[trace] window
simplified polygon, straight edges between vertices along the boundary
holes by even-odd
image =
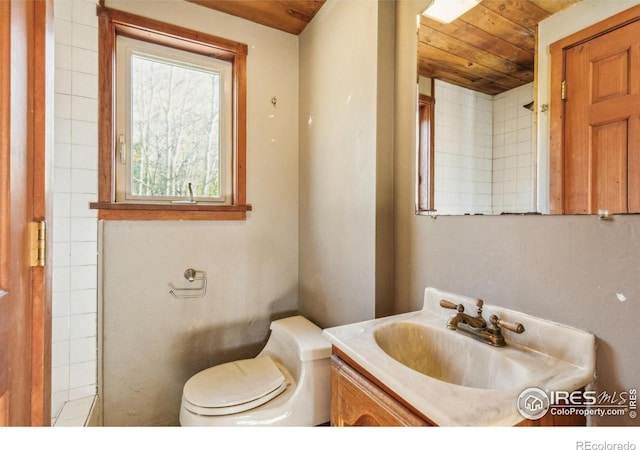
[[[211,202],[227,204],[230,200],[231,158],[231,66],[228,62],[118,36],[116,46],[117,63],[116,102],[116,129],[118,152],[116,175],[116,201],[159,202]]]
[[[246,127],[246,45],[107,8],[101,6],[100,11],[100,37],[99,200],[90,207],[98,209],[100,219],[151,219],[158,220],[207,219],[245,219],[252,206],[246,204]]]

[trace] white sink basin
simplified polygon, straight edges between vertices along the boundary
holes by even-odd
[[[518,397],[527,388],[535,387],[548,391],[575,391],[593,382],[595,369],[595,337],[587,332],[515,311],[485,303],[483,315],[490,317],[493,313],[504,320],[523,324],[526,331],[522,335],[504,331],[507,347],[496,348],[458,332],[447,329],[447,321],[453,311],[439,307],[440,300],[445,299],[464,305],[466,310],[473,311],[477,300],[427,287],[425,294],[423,310],[326,329],[323,333],[335,347],[377,380],[436,424],[443,426],[513,426],[524,420],[517,408]]]
[[[527,365],[510,359],[504,352],[447,329],[439,329],[410,322],[393,322],[381,326],[374,331],[374,338],[379,347],[387,354],[400,363],[427,376],[452,384],[482,389],[505,389],[523,386],[528,380],[528,372]]]

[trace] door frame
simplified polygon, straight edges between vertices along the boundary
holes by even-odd
[[[8,243],[19,242],[14,248],[30,249],[30,233],[26,233],[31,223],[45,221],[52,217],[51,187],[52,183],[53,139],[53,5],[51,0],[16,0],[3,2],[1,24],[6,38],[0,42],[0,54],[11,63],[0,66],[0,84],[4,93],[0,101],[1,130],[0,143],[0,158],[2,162],[2,181],[0,185],[0,214],[4,231],[2,264],[6,265],[1,272],[0,287],[6,287],[8,301],[25,309],[27,314],[13,314],[14,306],[5,308],[11,313],[5,319],[8,326],[17,332],[9,334],[12,339],[21,339],[28,353],[16,361],[14,352],[7,352],[3,373],[8,376],[10,391],[0,399],[0,425],[49,426],[51,419],[51,252],[51,229],[46,236],[47,253],[44,267],[31,267],[12,261]],[[26,179],[20,181],[19,186],[26,186],[26,192],[15,192],[12,187],[10,163],[15,156],[17,162],[26,164]],[[13,121],[24,130],[25,148],[11,142]],[[14,217],[10,208],[14,195],[24,199],[26,214]],[[27,73],[17,73],[11,58],[15,54],[27,61],[28,67]],[[23,97],[7,95],[17,77],[27,95]],[[23,274],[19,289],[10,288],[14,282],[11,277],[19,272]],[[3,342],[4,351],[16,343]],[[14,114],[14,107],[19,111],[27,111],[26,115]],[[19,108],[11,101],[26,101]],[[10,376],[12,372],[27,375],[23,377]]]
[[[550,86],[550,148],[549,205],[551,214],[564,214],[564,144],[565,140],[564,129],[564,113],[565,103],[561,95],[565,71],[565,52],[569,49],[601,36],[609,32],[640,20],[640,6],[639,4],[557,41],[550,45],[550,65],[551,69]]]
[[[53,185],[53,167],[54,87],[54,49],[53,0],[35,0],[34,11],[34,53],[33,57],[34,77],[34,116],[33,137],[34,141],[33,214],[33,221],[46,221],[48,230],[46,234],[46,261],[44,267],[36,267],[32,269],[32,382],[31,421],[33,426],[49,426],[51,422],[51,392],[52,376],[51,372],[52,354],[52,233],[53,203],[52,199]]]

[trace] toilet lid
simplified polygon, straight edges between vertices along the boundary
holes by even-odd
[[[245,410],[257,406],[270,400],[282,392],[287,387],[287,382],[284,376],[272,359],[268,356],[230,362],[215,366],[198,373],[188,380],[184,387],[183,394],[188,403],[200,409],[237,407],[235,406],[246,405],[240,410]],[[213,410],[208,414],[216,414]]]

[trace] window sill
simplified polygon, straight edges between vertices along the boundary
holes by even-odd
[[[253,210],[251,205],[213,205],[191,204],[182,205],[170,204],[145,204],[123,203],[112,203],[99,202],[95,203],[90,203],[90,209],[98,209],[98,219],[103,220],[220,220],[246,220],[246,212]]]

